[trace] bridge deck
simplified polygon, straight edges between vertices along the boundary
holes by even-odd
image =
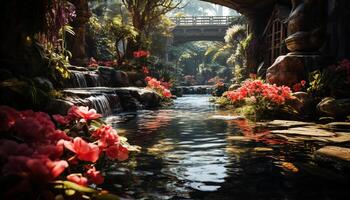
[[[171,17],[170,19],[178,26],[194,26],[213,25],[211,26],[220,25],[225,25],[229,26],[233,21],[236,18],[233,16],[187,16],[185,17]]]

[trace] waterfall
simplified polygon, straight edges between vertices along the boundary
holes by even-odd
[[[102,114],[103,116],[107,116],[113,114],[111,113],[119,112],[123,109],[122,108],[119,98],[116,94],[100,94],[102,95],[91,96],[85,99],[89,102],[91,108],[94,108],[97,112]]]
[[[73,82],[73,87],[87,87],[88,85],[87,86],[87,81],[84,73],[77,71],[71,71],[72,76],[71,78]]]
[[[96,96],[91,96],[86,99],[92,104],[91,107],[93,107],[99,113],[103,114],[103,116],[106,116],[112,114],[112,112],[113,112],[107,97],[104,95],[100,95]]]
[[[67,82],[67,87],[79,88],[94,87],[98,87],[103,86],[101,79],[98,73],[94,72],[86,71],[79,71],[71,70],[71,73],[72,75],[68,83]]]

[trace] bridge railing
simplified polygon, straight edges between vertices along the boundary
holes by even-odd
[[[192,26],[211,25],[230,25],[233,21],[235,17],[233,16],[187,16],[185,17],[170,17],[170,18],[176,25],[187,26]]]

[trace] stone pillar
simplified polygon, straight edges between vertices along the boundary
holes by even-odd
[[[321,66],[322,60],[322,55],[319,54],[319,49],[326,43],[325,34],[327,11],[327,1],[321,0],[291,0],[292,4],[292,9],[288,19],[288,36],[285,41],[288,49],[291,53],[278,57],[276,60],[267,70],[266,78],[269,83],[274,83],[278,85],[283,85],[292,86],[296,83],[302,80],[307,80],[308,71],[311,71]]]
[[[86,43],[85,39],[86,29],[86,24],[90,18],[91,14],[89,11],[88,4],[87,0],[69,0],[74,4],[76,13],[76,17],[72,23],[73,31],[74,29],[75,34],[69,41],[69,48],[72,54],[71,63],[71,64],[80,66],[84,66],[88,62],[88,58],[86,56]]]

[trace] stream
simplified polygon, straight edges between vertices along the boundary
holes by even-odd
[[[313,158],[313,152],[319,145],[313,143],[291,144],[278,141],[261,140],[247,140],[243,137],[253,133],[250,127],[254,125],[245,120],[230,117],[231,113],[217,109],[209,100],[210,95],[187,95],[183,97],[176,99],[171,107],[157,110],[142,110],[135,113],[124,113],[108,117],[106,120],[118,130],[125,133],[131,144],[142,146],[141,152],[131,156],[129,160],[125,162],[113,164],[106,170],[106,180],[103,187],[118,195],[123,199],[221,199],[345,199],[349,198],[349,172],[332,166],[316,163]]]

